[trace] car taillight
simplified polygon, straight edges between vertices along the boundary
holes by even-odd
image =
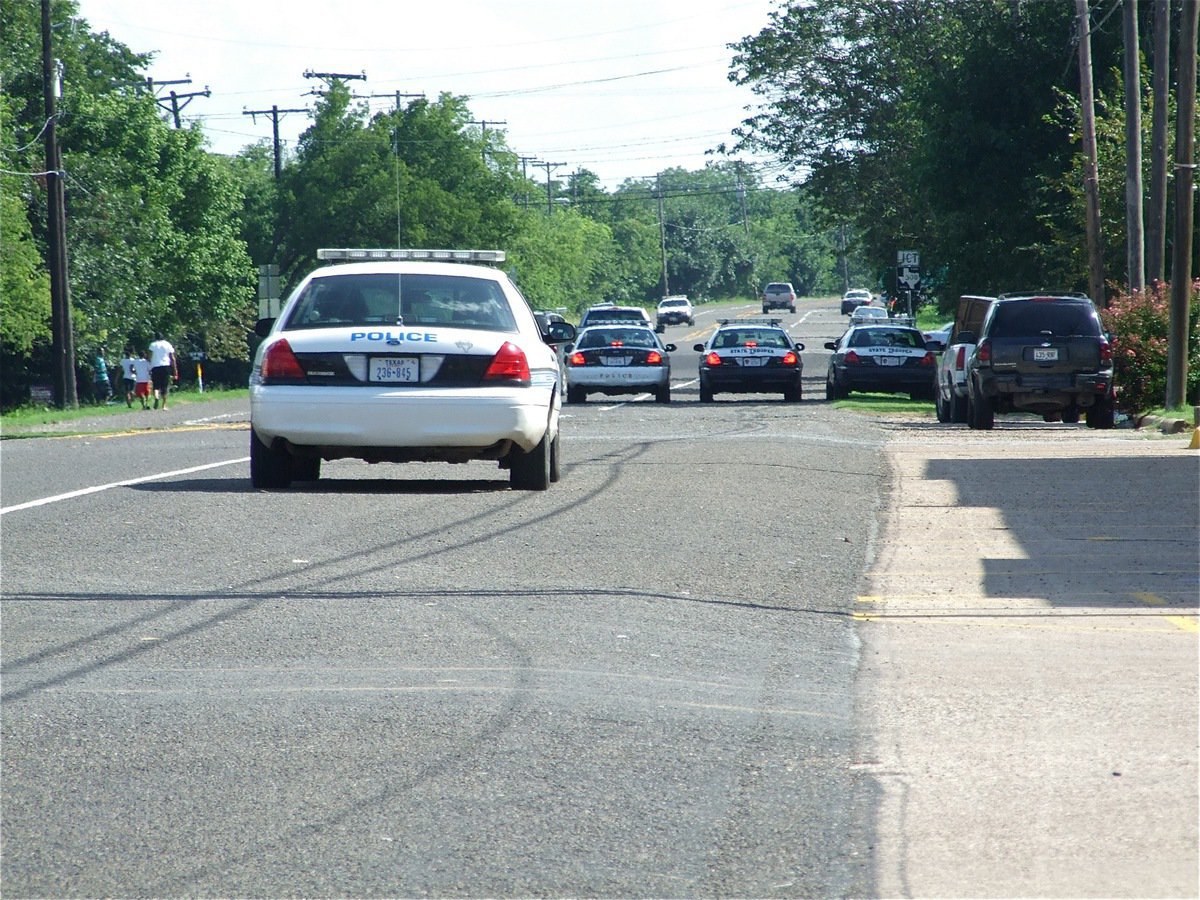
[[[483,381],[502,381],[528,385],[531,381],[530,369],[526,355],[520,348],[511,342],[506,341],[498,350],[483,376]]]
[[[267,349],[262,362],[261,375],[263,379],[276,383],[289,381],[294,382],[306,382],[306,375],[291,347],[286,339],[281,339]]]
[[[784,366],[796,366],[798,363],[798,355],[793,351],[789,351],[781,358],[781,364]]]
[[[956,355],[955,368],[958,371],[964,371],[965,367],[966,349],[965,345],[959,345]]]
[[[919,363],[920,366],[936,366],[936,356],[931,352],[927,352],[922,358]]]
[[[977,359],[982,363],[990,363],[991,357],[991,350],[990,341],[986,339],[978,343],[976,350]]]
[[[661,353],[652,350],[648,352],[646,359],[646,365],[661,365],[663,360]]]
[[[1100,359],[1102,363],[1109,363],[1113,361],[1113,352],[1111,344],[1106,340],[1102,340],[1100,347]]]
[[[843,360],[844,364],[849,365],[858,365],[860,362],[860,357],[855,351],[851,350],[846,353]]]
[[[568,360],[568,364],[572,366],[581,366],[586,365],[586,360],[584,356],[581,352],[576,351],[571,354]]]
[[[722,363],[721,357],[714,351],[707,353],[705,360],[705,365],[710,366],[720,366]]]

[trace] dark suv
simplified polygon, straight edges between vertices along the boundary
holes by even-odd
[[[1078,422],[1083,413],[1090,428],[1113,428],[1114,421],[1113,359],[1111,346],[1092,300],[1081,294],[1002,294],[990,306],[978,334],[960,333],[957,340],[976,345],[967,365],[967,418],[970,429],[992,429],[995,413],[1028,412],[1042,415],[1048,421]]]

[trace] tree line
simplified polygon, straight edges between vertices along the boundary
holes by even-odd
[[[316,265],[316,249],[325,246],[495,247],[508,251],[507,266],[535,306],[575,311],[597,302],[651,304],[666,292],[699,299],[753,295],[769,280],[791,280],[801,294],[836,293],[848,287],[890,288],[896,249],[920,249],[930,291],[939,297],[1032,286],[1074,290],[1086,286],[1077,66],[1073,57],[1071,4],[1022,0],[821,0],[780,4],[760,32],[732,41],[731,80],[752,87],[762,104],[701,170],[670,169],[605,190],[594,173],[582,169],[547,184],[528,177],[502,131],[476,127],[467,97],[444,94],[373,114],[334,78],[314,104],[311,124],[284,156],[277,178],[271,144],[261,141],[230,157],[208,151],[202,126],[172,128],[145,82],[150,59],[79,19],[76,0],[53,0],[54,52],[61,64],[62,88],[56,123],[66,187],[69,276],[76,354],[82,360],[166,333],[180,350],[244,363],[257,304],[258,266],[277,264],[285,290]],[[37,5],[26,0],[0,0],[0,349],[0,405],[20,404],[44,375],[51,336],[44,178],[41,42]],[[1115,0],[1103,0],[1093,35],[1101,143],[1102,205],[1109,272],[1122,271],[1123,177],[1120,17],[1106,28]],[[779,161],[777,171],[740,162],[734,156],[750,148]]]

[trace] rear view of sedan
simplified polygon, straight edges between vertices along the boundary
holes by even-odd
[[[503,271],[470,262],[503,261],[500,251],[384,250],[319,250],[319,259],[357,261],[318,268],[301,282],[276,320],[262,320],[255,329],[263,338],[251,374],[250,476],[256,488],[283,488],[295,481],[317,480],[322,461],[354,457],[370,463],[384,462],[493,460],[508,470],[513,488],[543,490],[559,477],[560,368],[552,342],[571,340],[576,330],[568,323],[539,323],[524,297]]]
[[[827,342],[824,347],[832,351],[827,373],[826,396],[828,400],[844,399],[853,391],[868,393],[908,393],[912,399],[932,399],[937,360],[935,354],[927,348],[922,333],[915,328],[890,325],[863,325],[850,327],[836,342]]]
[[[800,402],[802,398],[803,344],[792,340],[777,318],[745,318],[722,321],[707,343],[694,345],[694,349],[701,353],[699,365],[699,390],[701,402],[712,402],[716,393],[767,393],[782,392],[785,401]]]
[[[663,344],[653,329],[621,322],[585,327],[579,334],[574,346],[567,348],[566,363],[567,403],[584,403],[589,393],[602,393],[607,395],[653,393],[658,403],[669,403],[671,398],[669,353],[676,349],[675,344]]]

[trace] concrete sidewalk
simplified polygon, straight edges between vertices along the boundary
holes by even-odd
[[[864,645],[860,701],[864,732],[876,739],[860,768],[880,785],[882,801],[877,827],[877,894],[889,897],[1196,897],[1198,893],[1198,666],[1197,595],[1200,588],[1200,456],[1186,438],[1000,420],[992,433],[923,423],[895,424],[888,446],[893,490],[858,607]]]

